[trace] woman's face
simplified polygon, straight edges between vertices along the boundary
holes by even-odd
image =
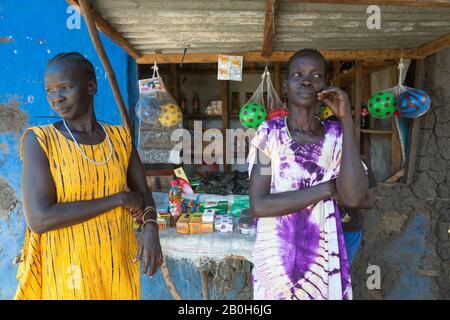
[[[48,101],[52,108],[65,120],[71,120],[86,116],[89,107],[96,92],[96,79],[88,81],[83,67],[71,61],[51,62],[47,67],[45,74],[45,87]]]
[[[317,97],[317,93],[325,89],[326,85],[326,72],[324,63],[319,57],[311,56],[296,57],[293,61],[291,61],[286,87],[289,104],[294,105],[310,107],[318,103]]]

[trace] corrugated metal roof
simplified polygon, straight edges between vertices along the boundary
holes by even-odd
[[[264,31],[265,7],[265,0],[229,0],[225,1],[215,0],[205,1],[187,0],[148,1],[144,0],[93,0],[92,4],[99,13],[142,54],[167,53],[182,53],[185,47],[192,53],[261,51]],[[450,7],[433,8],[381,5],[381,30],[368,30],[366,23],[368,16],[367,5],[334,4],[322,3],[301,3],[283,0],[278,3],[273,51],[292,51],[304,47],[313,47],[324,50],[395,49],[417,48],[450,33]]]

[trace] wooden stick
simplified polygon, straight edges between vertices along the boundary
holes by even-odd
[[[406,182],[408,185],[412,183],[415,171],[417,154],[418,144],[420,132],[420,127],[421,117],[413,119],[411,132],[409,136],[409,150],[407,158],[407,175]],[[416,60],[416,66],[414,83],[414,87],[416,88],[420,87],[421,81],[421,70],[423,66],[423,60]]]
[[[356,61],[355,84],[355,91],[354,110],[355,132],[355,138],[357,145],[358,150],[360,150],[361,132],[361,108],[362,98],[363,72],[363,68],[360,61]]]
[[[120,47],[124,49],[129,55],[135,59],[139,59],[140,55],[139,53],[129,41],[111,25],[98,11],[91,7],[92,16],[93,14],[93,19],[98,29],[101,31]],[[77,0],[67,0],[69,4],[70,4],[81,13],[80,7]]]
[[[275,21],[277,0],[265,0],[265,11],[264,32],[263,36],[262,55],[264,57],[269,57],[272,52],[273,44],[275,36]]]
[[[117,83],[116,77],[98,34],[92,15],[89,0],[79,0],[79,2],[81,13],[84,16],[89,33],[96,51],[108,76],[109,81],[116,101],[119,107],[120,112],[125,126],[130,133],[132,137],[134,136],[131,132],[131,126],[128,117],[125,104],[124,102]]]
[[[202,289],[203,299],[206,300],[210,300],[208,284],[207,275],[206,271],[202,270],[201,269],[201,273]]]
[[[402,168],[396,173],[384,181],[386,183],[392,183],[396,182],[402,177],[405,175],[405,168]]]
[[[164,260],[161,266],[161,272],[164,280],[168,289],[172,296],[175,300],[182,300],[182,298],[180,294],[178,292],[172,280],[166,263],[165,260]]]

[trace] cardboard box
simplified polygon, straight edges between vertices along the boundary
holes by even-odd
[[[222,201],[209,201],[200,203],[199,210],[201,212],[203,212],[208,209],[213,209],[216,211],[216,215],[227,214],[228,210],[228,201],[224,200]]]
[[[227,233],[233,232],[233,218],[225,215],[218,215],[220,216],[216,216],[215,223],[215,230],[222,232]]]
[[[215,209],[206,209],[203,214],[203,218],[202,223],[214,223],[214,222],[216,211]]]
[[[177,233],[184,234],[189,234],[189,227],[190,215],[184,214],[180,216],[180,217],[176,223],[176,229]]]
[[[189,230],[191,234],[201,234],[202,232],[201,228],[202,222],[202,216],[197,215],[193,215],[190,220],[189,223]]]
[[[202,223],[201,226],[201,233],[212,233],[214,230],[214,224],[212,223]]]
[[[167,223],[166,219],[159,217],[158,216],[157,221],[158,225],[160,230],[165,230],[167,227]]]

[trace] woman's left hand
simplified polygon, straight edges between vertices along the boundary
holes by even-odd
[[[152,222],[149,222],[144,225],[143,230],[139,235],[138,240],[138,252],[134,262],[142,260],[143,264],[143,273],[151,277],[157,272],[158,268],[162,265],[163,261],[163,256],[160,243],[159,234],[159,226]]]
[[[348,119],[352,119],[351,106],[348,96],[346,92],[339,88],[334,86],[331,86],[326,89],[318,93],[318,100],[323,102],[331,108],[335,116],[341,120]]]

